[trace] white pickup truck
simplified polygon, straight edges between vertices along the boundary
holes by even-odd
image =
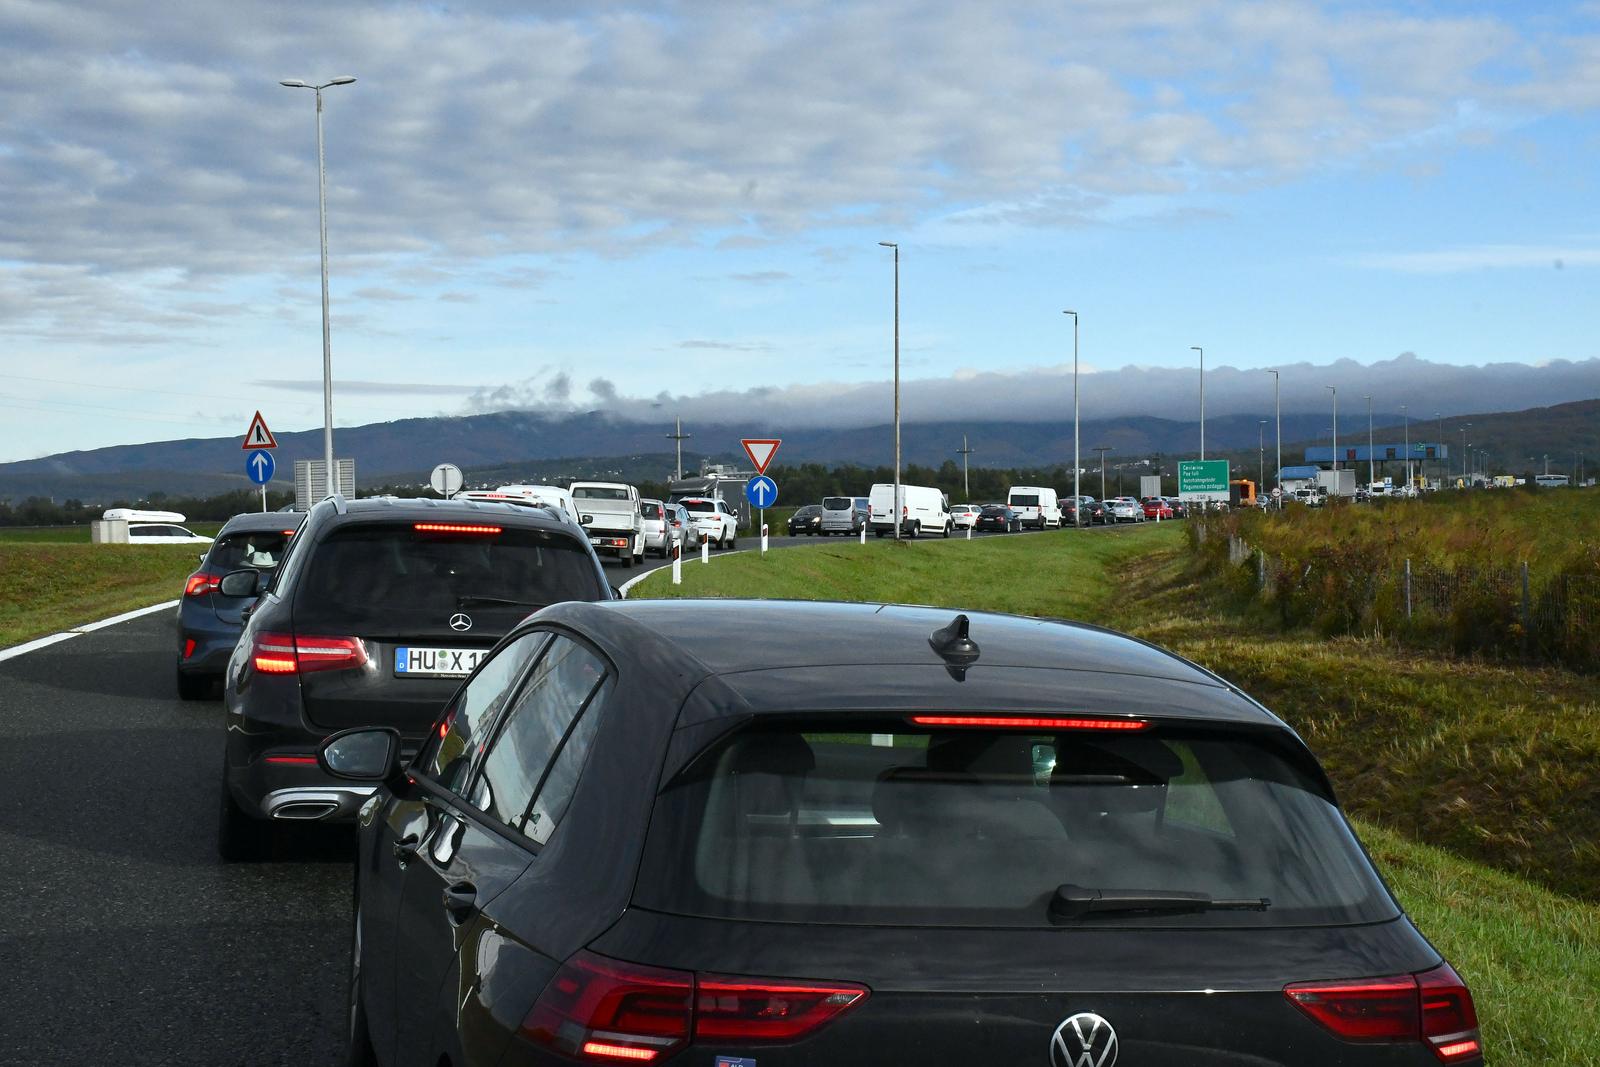
[[[615,556],[625,568],[644,559],[644,526],[638,490],[632,485],[604,482],[573,482],[568,488],[579,522],[588,532],[591,545],[598,554]]]

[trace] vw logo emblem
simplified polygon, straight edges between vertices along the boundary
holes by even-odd
[[[1118,1057],[1118,1040],[1112,1025],[1098,1014],[1083,1012],[1071,1016],[1062,1022],[1055,1031],[1050,1043],[1050,1057],[1053,1067],[1113,1067]]]
[[[470,617],[463,613],[456,613],[450,617],[448,624],[453,630],[460,631],[464,631],[468,630],[472,627],[473,623]]]

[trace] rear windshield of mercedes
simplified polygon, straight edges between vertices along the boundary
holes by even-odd
[[[733,919],[881,925],[1042,927],[1092,924],[1262,926],[1371,922],[1395,917],[1393,905],[1323,787],[1267,742],[1246,733],[1151,728],[1133,731],[1006,729],[920,727],[900,718],[865,727],[855,718],[846,725],[825,720],[739,731],[694,759],[659,794],[636,900],[643,907],[679,914]]]
[[[504,630],[537,609],[559,601],[607,598],[588,549],[571,537],[554,531],[471,522],[354,523],[333,531],[316,549],[295,592],[294,613],[296,628],[376,634],[432,629],[458,611],[483,621],[496,620]]]

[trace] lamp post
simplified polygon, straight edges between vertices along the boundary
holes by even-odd
[[[1367,403],[1369,427],[1369,489],[1375,482],[1375,460],[1373,450],[1373,431],[1372,396],[1368,394],[1363,396]]]
[[[1437,446],[1438,454],[1437,458],[1440,465],[1440,489],[1442,489],[1444,480],[1448,473],[1447,467],[1443,453],[1444,441],[1442,425],[1442,414],[1437,411],[1433,414],[1437,422],[1438,442]]]
[[[1332,450],[1333,454],[1332,469],[1335,471],[1339,470],[1339,460],[1337,434],[1337,391],[1335,386],[1330,385],[1324,387],[1332,393]],[[1334,480],[1337,488],[1337,479]]]
[[[341,76],[319,85],[313,85],[300,80],[284,80],[279,83],[284,87],[313,89],[316,97],[316,124],[319,188],[319,220],[321,251],[321,282],[324,404],[324,445],[327,491],[329,496],[336,495],[338,488],[332,438],[332,393],[329,306],[325,164],[322,113],[323,109],[322,91],[332,86],[355,83],[356,78],[352,76]]]
[[[675,419],[675,433],[665,437],[675,441],[676,449],[676,480],[681,481],[683,477],[682,472],[682,441],[693,436],[683,433],[681,426],[681,417]]]
[[[1264,486],[1264,428],[1268,420],[1258,420],[1258,486]]]
[[[894,519],[894,541],[899,542],[902,538],[901,520],[902,516],[901,462],[900,405],[899,342],[899,307],[898,244],[894,242],[880,241],[879,245],[893,250],[894,264],[894,348],[893,363],[894,479],[893,499]]]
[[[1081,506],[1080,463],[1079,382],[1079,317],[1077,312],[1067,309],[1063,313],[1073,317],[1073,346],[1074,350],[1073,371],[1074,425],[1074,507],[1075,527],[1081,529],[1082,525]]]
[[[1105,454],[1113,449],[1107,446],[1095,446],[1092,450],[1096,451],[1100,456],[1101,474],[1101,489],[1102,491],[1100,499],[1103,503],[1106,499],[1106,477]]]
[[[1280,381],[1280,372],[1275,369],[1267,369],[1274,377],[1274,390],[1276,430],[1276,462],[1274,486],[1277,491],[1278,508],[1282,510],[1284,501],[1281,486],[1282,457],[1281,452],[1281,406],[1279,389]]]
[[[1463,470],[1462,479],[1464,484],[1468,476],[1467,455],[1467,451],[1469,444],[1466,439],[1466,433],[1471,424],[1466,424],[1458,430],[1462,438],[1462,454]]]
[[[971,496],[968,475],[968,457],[976,451],[969,447],[967,441],[967,435],[963,434],[963,448],[957,453],[963,456],[963,485],[965,498],[970,501]]]
[[[1204,352],[1202,346],[1190,346],[1193,351],[1199,352],[1199,369],[1200,373],[1199,386],[1199,407],[1200,411],[1199,424],[1199,436],[1200,440],[1199,453],[1199,459],[1203,461],[1205,457],[1204,448],[1205,444],[1204,435]]]

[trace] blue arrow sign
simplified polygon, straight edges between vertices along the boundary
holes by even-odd
[[[774,480],[764,475],[757,475],[747,482],[745,488],[746,499],[754,506],[758,508],[773,507],[778,497],[778,488]]]
[[[246,460],[246,472],[252,482],[259,485],[264,485],[271,480],[275,471],[275,462],[270,452],[258,449],[249,453]]]

